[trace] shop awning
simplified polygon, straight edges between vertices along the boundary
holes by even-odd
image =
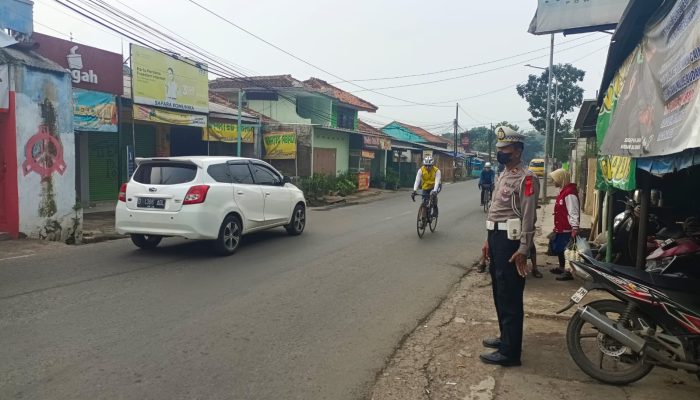
[[[393,141],[391,147],[392,149],[401,150],[406,150],[421,151],[422,149],[417,147],[403,144],[399,144],[394,142]]]
[[[598,112],[596,100],[584,100],[574,125],[574,130],[579,132],[578,137],[583,138],[596,137],[596,128]]]
[[[700,149],[689,149],[679,153],[667,156],[644,158],[637,159],[637,168],[650,172],[651,174],[659,176],[679,171],[696,165],[700,165]]]

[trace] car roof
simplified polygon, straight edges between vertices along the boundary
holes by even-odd
[[[169,161],[190,162],[202,167],[213,163],[231,161],[252,161],[265,162],[262,160],[245,157],[223,156],[178,156],[174,157],[158,157],[136,158],[137,165],[143,162],[158,161]]]

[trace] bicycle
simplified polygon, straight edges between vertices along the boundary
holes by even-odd
[[[482,196],[483,208],[485,213],[488,213],[491,203],[492,196],[492,192],[491,185],[485,185],[482,185],[483,191]]]
[[[431,232],[435,232],[437,225],[438,217],[435,213],[436,209],[435,205],[437,194],[436,192],[431,192],[430,195],[422,194],[423,199],[418,210],[417,219],[417,231],[419,238],[422,238],[425,232],[426,226],[428,226]],[[411,194],[411,198],[415,203],[415,194]]]

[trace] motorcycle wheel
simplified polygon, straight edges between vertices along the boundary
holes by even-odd
[[[576,312],[569,321],[567,332],[567,345],[570,355],[581,370],[591,377],[605,383],[615,385],[625,385],[642,379],[653,369],[653,365],[645,363],[643,355],[632,351],[615,340],[601,333],[592,325],[581,318],[580,312]],[[586,305],[611,319],[617,321],[626,309],[626,304],[622,302],[613,300],[597,300]],[[649,327],[656,324],[634,311],[625,326],[628,330],[635,330],[640,329],[639,319],[643,320]],[[591,353],[595,354],[594,358],[588,357]]]

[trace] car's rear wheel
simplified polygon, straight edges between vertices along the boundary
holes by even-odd
[[[133,243],[138,247],[142,249],[152,249],[158,246],[162,239],[162,236],[154,235],[132,234],[130,236]]]
[[[218,255],[226,256],[234,254],[238,248],[240,244],[242,233],[242,225],[239,218],[234,215],[229,215],[223,221],[220,228],[218,237],[214,242],[214,249]]]
[[[285,224],[285,228],[290,235],[296,236],[301,234],[304,230],[306,222],[306,217],[305,208],[302,204],[298,204],[294,209],[292,217],[290,224],[286,225]]]

